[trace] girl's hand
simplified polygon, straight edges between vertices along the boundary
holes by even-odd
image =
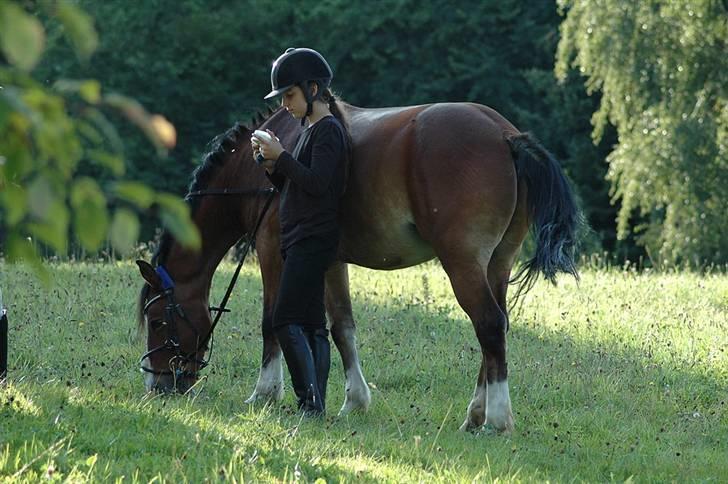
[[[263,156],[266,160],[275,162],[284,150],[279,140],[271,130],[265,130],[270,134],[273,139],[269,142],[261,139],[257,139],[259,145],[258,149]],[[262,164],[267,168],[266,163]]]

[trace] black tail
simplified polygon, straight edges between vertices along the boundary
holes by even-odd
[[[527,188],[527,203],[530,222],[536,245],[535,255],[525,262],[511,281],[520,284],[519,294],[523,290],[528,291],[536,281],[539,271],[547,279],[555,284],[556,274],[560,272],[571,274],[578,280],[578,274],[575,262],[578,234],[582,221],[582,217],[569,184],[557,160],[528,133],[523,133],[508,139],[515,162],[519,183],[525,181]]]

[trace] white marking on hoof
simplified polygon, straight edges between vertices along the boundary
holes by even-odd
[[[487,398],[486,423],[491,425],[501,432],[511,432],[514,427],[508,383],[507,380],[487,385]]]
[[[344,416],[354,411],[366,411],[371,403],[371,393],[365,380],[358,362],[355,366],[346,373],[345,396],[345,400],[339,412],[339,416]]]
[[[476,385],[473,396],[467,410],[466,418],[459,430],[464,431],[470,431],[475,430],[482,426],[485,422],[486,412],[486,390],[484,387]]]
[[[244,403],[251,404],[257,401],[280,401],[283,397],[284,390],[283,383],[283,377],[282,358],[280,354],[271,358],[267,365],[261,367],[258,380],[253,393]]]

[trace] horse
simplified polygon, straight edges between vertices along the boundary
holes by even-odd
[[[482,355],[474,389],[461,430],[474,430],[487,424],[504,433],[513,430],[513,417],[508,381],[506,338],[509,322],[506,294],[510,283],[517,283],[527,291],[541,274],[553,283],[558,272],[579,276],[574,262],[581,216],[571,188],[557,160],[529,133],[523,133],[492,108],[474,103],[440,103],[403,107],[368,109],[337,101],[351,139],[347,187],[340,206],[341,237],[337,260],[326,274],[325,301],[332,337],[342,359],[345,375],[345,398],[339,414],[368,409],[372,397],[360,366],[349,286],[348,263],[383,271],[405,268],[438,258],[448,277],[458,303],[472,322]],[[282,352],[272,329],[272,315],[282,267],[277,197],[261,218],[271,185],[253,158],[249,139],[253,129],[271,129],[289,151],[303,128],[281,107],[254,121],[252,128],[237,124],[213,140],[211,149],[193,175],[187,198],[203,242],[199,251],[189,251],[165,233],[151,263],[137,261],[145,283],[138,299],[139,328],[147,327],[147,351],[142,360],[147,390],[184,392],[197,381],[209,344],[201,335],[211,331],[211,313],[208,303],[212,276],[224,255],[240,239],[251,234],[257,220],[259,227],[255,242],[263,285],[262,337],[263,347],[258,380],[248,402],[283,398]],[[511,271],[530,229],[535,239],[535,252],[514,276]],[[232,188],[238,191],[233,197],[221,195]]]

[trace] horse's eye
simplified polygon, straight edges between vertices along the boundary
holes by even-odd
[[[152,330],[156,332],[160,330],[164,325],[166,325],[165,321],[158,319],[157,319],[150,321],[149,324]]]

